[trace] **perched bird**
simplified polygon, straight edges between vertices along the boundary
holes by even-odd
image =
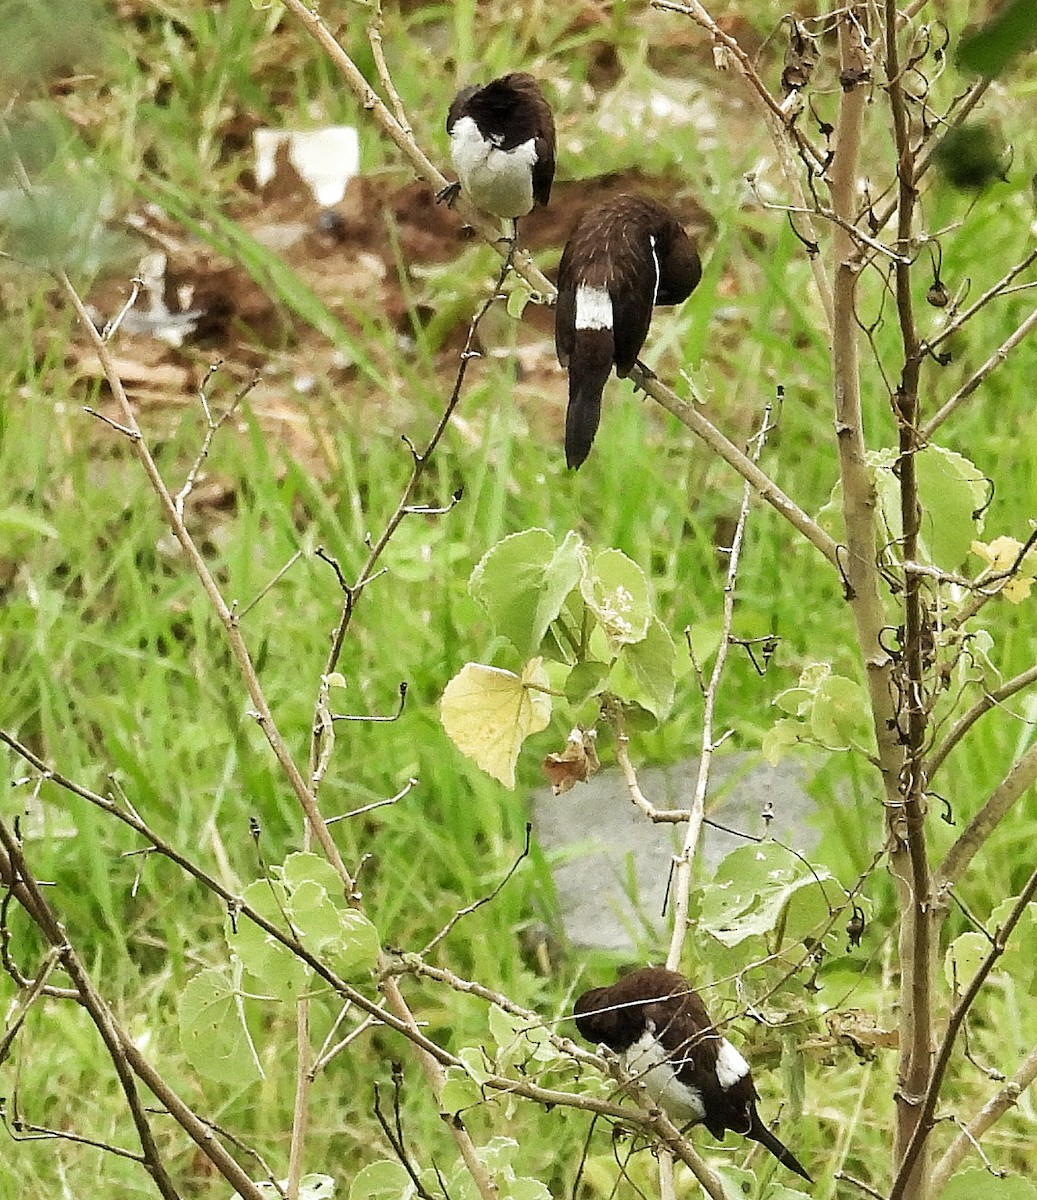
[[[735,1047],[715,1029],[703,1003],[686,978],[674,971],[649,967],[624,975],[612,986],[593,989],[582,994],[575,1003],[574,1018],[581,1035],[592,1043],[603,1044],[621,1056],[626,1073],[643,1082],[650,1096],[678,1125],[702,1123],[721,1141],[727,1128],[760,1143],[787,1167],[811,1183],[811,1178],[795,1157],[761,1121],[756,1104],[758,1097],[747,1062]]]
[[[675,216],[662,205],[641,195],[618,195],[587,212],[576,225],[564,249],[558,275],[555,333],[558,360],[570,373],[565,445],[567,466],[578,469],[588,455],[599,423],[602,390],[614,364],[620,378],[632,371],[649,330],[653,305],[677,304],[686,299],[701,280],[701,264],[695,246]]]
[[[450,138],[450,154],[459,181],[442,190],[436,198],[452,203],[462,189],[477,207],[486,213],[513,220],[529,213],[535,205],[547,205],[555,172],[555,130],[552,112],[536,80],[527,73],[516,72],[497,78],[483,87],[468,87],[458,92],[449,109],[446,125]]]

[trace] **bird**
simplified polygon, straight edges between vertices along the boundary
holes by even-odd
[[[654,306],[683,303],[701,280],[702,268],[697,249],[675,215],[662,204],[639,194],[619,194],[590,209],[577,222],[565,246],[558,271],[555,330],[557,357],[569,375],[569,399],[566,419],[565,448],[567,467],[577,470],[587,457],[599,424],[602,390],[614,364],[618,377],[630,375],[647,335]]]
[[[481,86],[469,86],[458,92],[450,106],[445,127],[450,137],[450,155],[459,180],[440,191],[436,198],[452,204],[462,189],[480,211],[514,221],[530,212],[535,205],[548,205],[554,176],[556,139],[553,113],[534,76],[523,72],[512,72]],[[518,233],[514,223],[512,241]]]
[[[681,973],[650,966],[627,974],[610,986],[591,989],[580,996],[574,1006],[574,1020],[581,1035],[592,1043],[603,1044],[620,1056],[626,1073],[642,1082],[652,1099],[680,1126],[703,1123],[713,1136],[722,1141],[727,1128],[761,1144],[781,1163],[810,1183],[811,1177],[788,1148],[763,1123],[757,1111],[758,1096],[746,1058],[716,1029],[699,995]]]

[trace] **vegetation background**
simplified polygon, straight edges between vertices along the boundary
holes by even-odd
[[[245,607],[298,551],[304,552],[240,623],[279,725],[302,758],[341,591],[319,545],[354,579],[405,490],[413,461],[400,436],[425,441],[449,398],[469,321],[496,278],[498,256],[432,200],[304,32],[277,4],[54,0],[45,13],[14,3],[0,56],[7,259],[0,269],[0,725],[70,779],[104,794],[117,784],[146,821],[234,892],[302,845],[300,814],[253,719],[224,637],[125,439],[82,408],[113,412],[90,346],[48,267],[64,266],[103,319],[118,311],[143,250],[166,254],[166,297],[204,315],[179,347],[127,327],[113,346],[145,434],[172,489],[184,480],[206,432],[198,389],[218,411],[258,375],[258,383],[214,440],[186,512],[188,524],[227,597]],[[350,713],[394,714],[403,679],[408,698],[398,721],[341,725],[321,796],[327,817],[407,792],[398,802],[332,826],[385,946],[419,949],[460,909],[489,894],[520,855],[539,762],[569,731],[561,717],[521,757],[517,791],[507,792],[460,756],[439,726],[438,697],[465,660],[495,661],[502,648],[465,586],[473,566],[500,537],[535,525],[621,549],[651,575],[657,611],[672,631],[717,625],[741,481],[659,408],[612,381],[593,454],[578,475],[566,473],[560,446],[566,381],[554,362],[547,313],[517,323],[498,305],[485,318],[461,399],[416,499],[447,514],[408,516],[394,535],[351,627],[342,665]],[[836,479],[828,357],[803,246],[784,213],[764,208],[775,170],[768,134],[695,25],[640,3],[462,3],[385,5],[381,45],[418,143],[445,165],[444,114],[456,86],[522,67],[541,77],[559,122],[559,179],[550,209],[527,227],[535,261],[550,274],[578,206],[620,187],[666,196],[699,234],[706,277],[687,305],[657,317],[646,360],[741,445],[780,386],[786,398],[764,464],[809,514],[825,505]],[[265,1080],[217,1087],[198,1079],[177,1040],[177,1000],[192,975],[225,959],[224,907],[133,835],[4,754],[2,814],[17,815],[33,869],[113,1010],[178,1091],[285,1175],[295,1090],[293,1006],[264,1005],[254,1027]],[[138,1164],[80,1143],[31,1137],[24,1124],[128,1146],[134,1135],[109,1059],[84,1011],[56,1000],[35,1004],[1,1071],[8,1136],[0,1162],[0,1197],[79,1195],[97,1179],[112,1196],[154,1193]],[[729,748],[755,752],[777,716],[770,702],[818,658],[859,679],[859,659],[838,580],[768,507],[754,507],[738,584],[738,635],[781,639],[767,673],[733,654],[718,701],[717,728],[734,730]],[[745,1031],[767,1112],[804,1109],[786,1138],[820,1178],[815,1197],[860,1194],[834,1178],[842,1170],[878,1189],[889,1174],[888,1104],[896,1064],[889,1048],[841,1045],[818,1019],[800,1030],[802,1083],[768,1030]],[[1031,56],[988,91],[981,115],[1010,154],[1002,177],[967,191],[934,172],[923,192],[928,227],[947,230],[939,271],[949,290],[980,294],[1033,244],[1036,74]],[[555,1020],[620,963],[577,955],[559,942],[549,864],[536,844],[505,887],[440,943],[435,961]],[[402,1061],[401,1124],[421,1166],[452,1164],[456,1151],[399,1038],[382,1029],[359,1038],[317,1079],[305,1166],[347,1182],[358,1167],[394,1154],[374,1111],[373,1083],[391,1090],[392,1062]],[[985,529],[1025,537],[1037,493],[1033,341],[1023,341],[942,436],[996,482]],[[565,1194],[653,1187],[653,1163],[574,1110],[548,1112],[526,1103],[514,1116],[519,1172]],[[363,171],[330,217],[296,183],[259,189],[249,143],[254,130],[355,125]],[[822,839],[816,858],[849,888],[884,840],[870,768],[851,753],[809,759]],[[996,1090],[983,1065],[1010,1073],[1037,1041],[1032,991],[1003,972],[969,1020],[969,1062],[953,1076],[940,1113],[967,1117]],[[947,770],[946,801],[959,828],[1034,738],[1033,694],[985,720]],[[834,983],[881,1028],[893,1028],[894,887],[881,869],[867,878],[868,925],[861,948]],[[1031,873],[1037,816],[1032,792],[1000,825],[995,854],[961,889],[968,912],[980,922]],[[988,306],[953,339],[951,362],[924,368],[946,395],[966,379],[1033,307],[1023,290]],[[428,1036],[455,1049],[485,1042],[486,1004],[416,980],[407,987]],[[703,697],[686,668],[670,719],[634,739],[638,762],[669,762],[698,751]],[[778,79],[787,38],[779,3],[715,6],[770,82]],[[986,1154],[1014,1177],[979,1194],[1003,1197],[1034,1172],[1034,1102],[1028,1092],[985,1140]],[[1032,606],[990,605],[998,668],[1007,679],[1032,665],[1037,647]],[[158,1124],[163,1154],[184,1195],[225,1195],[228,1188],[172,1124]],[[342,44],[373,81],[369,4],[337,3],[324,14]],[[887,390],[873,365],[862,390],[871,446],[896,444]],[[948,0],[928,5],[933,30],[951,38],[988,15],[987,5]],[[27,971],[42,947],[23,918],[9,911],[10,951]],[[47,203],[20,225],[11,195],[23,167]],[[325,997],[312,1010],[318,1043],[338,1009]],[[929,832],[938,856],[957,834],[934,815]],[[896,328],[879,320],[871,334],[882,355]],[[876,141],[864,154],[888,166],[889,148]],[[5,972],[0,1004],[17,996]],[[946,95],[962,87],[948,63]],[[956,913],[948,937],[971,927]]]

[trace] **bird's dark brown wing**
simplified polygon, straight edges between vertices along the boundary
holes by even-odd
[[[555,141],[552,127],[551,137],[543,136],[537,137],[534,142],[536,158],[532,171],[532,190],[535,203],[545,207],[549,201],[555,170]]]
[[[558,272],[555,312],[555,338],[557,355],[561,366],[567,367],[575,342],[576,279],[573,270],[573,240],[571,239],[564,249]]]

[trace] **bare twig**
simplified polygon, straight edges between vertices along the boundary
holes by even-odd
[[[957,1136],[934,1166],[930,1182],[933,1196],[938,1196],[962,1161],[972,1148],[976,1148],[981,1137],[990,1128],[1011,1108],[1016,1105],[1020,1096],[1037,1078],[1037,1046],[1034,1046],[1014,1074],[959,1132]]]
[[[715,47],[721,48],[727,60],[735,63],[766,122],[782,168],[786,183],[800,208],[808,212],[806,236],[815,246],[819,242],[793,156],[799,155],[810,176],[823,174],[827,166],[825,158],[807,139],[795,122],[796,106],[779,103],[761,79],[751,60],[735,38],[722,29],[698,0],[689,0],[685,3],[668,0],[653,0],[653,7],[686,15],[710,34]],[[833,315],[833,299],[830,285],[818,255],[810,254],[810,264],[827,325],[831,328]]]
[[[974,394],[990,373],[1005,361],[1010,353],[1037,325],[1037,310],[1036,308],[990,356],[962,387],[958,389],[920,429],[919,436],[924,441],[929,440],[936,429],[946,421],[964,401]]]
[[[901,785],[903,796],[902,815],[892,810],[895,841],[891,854],[891,869],[897,882],[900,912],[901,1020],[894,1156],[902,1193],[912,1198],[925,1195],[925,1164],[919,1153],[925,1144],[916,1138],[922,1111],[917,1100],[929,1084],[933,1042],[932,1019],[933,944],[936,930],[925,828],[925,773],[923,764],[927,727],[924,668],[922,579],[914,573],[905,576],[903,600],[904,636],[902,704],[906,709],[906,729],[898,714],[898,728],[907,745]],[[910,264],[898,263],[894,266],[896,305],[903,352],[903,368],[893,402],[900,448],[896,471],[899,477],[903,559],[917,560],[921,517],[916,470],[919,377],[923,355],[916,326]],[[884,0],[886,88],[891,111],[897,157],[897,243],[905,252],[912,244],[917,186],[908,105],[900,65],[896,0]],[[908,1146],[917,1147],[909,1157]]]
[[[520,865],[529,856],[532,824],[527,821],[524,848],[508,870],[489,894],[481,897],[472,903],[458,910],[424,948],[420,953],[421,957],[425,956],[448,935],[461,919],[495,899],[510,880]]]
[[[199,398],[206,422],[206,429],[199,449],[181,488],[174,498],[174,503],[178,516],[183,520],[186,501],[193,489],[203,465],[208,456],[215,435],[259,382],[258,375],[237,392],[231,403],[217,419],[213,419],[207,396],[206,389],[219,370],[222,364],[218,362],[209,367],[199,392]]]
[[[294,552],[288,560],[260,590],[247,605],[239,609],[235,605],[234,612],[236,617],[239,622],[272,590],[302,556],[303,552],[301,549]]]
[[[968,308],[960,312],[935,335],[924,343],[921,348],[924,353],[930,353],[968,321],[982,308],[1003,293],[1014,279],[1037,260],[1037,248],[1034,248],[1009,270],[1007,274],[985,292]]]
[[[127,427],[131,432],[130,442],[159,500],[167,521],[184,550],[209,600],[221,623],[256,713],[260,725],[326,856],[341,878],[347,897],[353,893],[352,880],[319,811],[314,797],[305,782],[275,722],[236,620],[186,526],[141,434],[133,411],[106,343],[94,326],[78,293],[66,274],[62,273],[59,280],[91,342]]]
[[[995,933],[993,946],[981,963],[975,975],[952,1012],[923,1095],[916,1104],[916,1117],[911,1135],[887,1200],[902,1200],[915,1178],[915,1166],[923,1150],[930,1131],[935,1123],[933,1115],[942,1082],[948,1066],[958,1032],[989,974],[1005,950],[1010,936],[1037,892],[1037,868],[1031,875],[1001,927]]]
[[[0,1040],[0,1067],[9,1055],[11,1046],[33,1005],[46,991],[46,983],[58,962],[60,952],[53,946],[44,956],[34,977],[30,980],[22,980],[20,974],[11,976],[19,987],[24,991],[24,995],[19,996],[16,1010],[8,1015],[6,1021],[7,1028]],[[5,900],[14,893],[8,892]],[[71,995],[78,996],[78,992]]]
[[[165,1168],[162,1156],[155,1142],[134,1077],[136,1069],[125,1054],[124,1034],[53,913],[25,859],[19,842],[4,820],[0,819],[0,842],[4,850],[0,858],[0,879],[9,888],[51,947],[57,951],[62,965],[79,993],[79,1000],[93,1022],[107,1050],[124,1096],[140,1142],[143,1164],[164,1200],[180,1200],[180,1195]],[[220,1146],[220,1155],[207,1152],[207,1156],[233,1186],[238,1186],[239,1177],[245,1188],[240,1194],[248,1200],[261,1200],[260,1193]]]
[[[1004,778],[978,810],[966,828],[948,851],[936,873],[935,886],[939,892],[958,880],[998,823],[1037,780],[1037,743],[1032,743],[1013,765]]]
[[[68,1130],[58,1130],[28,1122],[14,1114],[8,1115],[4,1098],[0,1096],[0,1120],[13,1140],[20,1141],[64,1140],[74,1144],[85,1145],[134,1162],[142,1166],[146,1166],[144,1156],[138,1152],[132,1152],[108,1142],[75,1133]]]
[[[753,491],[747,481],[744,486],[738,517],[728,554],[728,568],[725,582],[721,634],[712,669],[703,693],[703,715],[697,776],[691,799],[689,818],[681,850],[675,860],[673,923],[666,965],[670,970],[679,971],[688,923],[693,864],[704,816],[705,799],[715,752],[720,743],[714,739],[715,706],[729,649],[734,616],[736,582]],[[772,403],[765,406],[760,427],[752,442],[751,458],[754,463],[759,460],[771,428]]]

